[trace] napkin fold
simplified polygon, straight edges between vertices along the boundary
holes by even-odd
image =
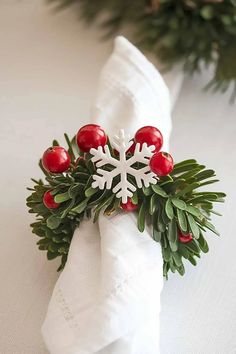
[[[159,328],[160,296],[163,285],[161,247],[150,236],[148,229],[141,233],[137,229],[136,214],[122,212],[113,216],[108,217],[101,214],[97,223],[93,224],[91,220],[82,222],[74,234],[70,249],[67,263],[55,286],[42,329],[43,337],[50,354],[158,354]],[[133,136],[137,129],[146,125],[153,125],[158,127],[163,133],[165,145],[163,150],[168,150],[168,144],[171,127],[169,93],[163,79],[151,63],[130,43],[124,37],[116,37],[113,53],[102,70],[97,97],[92,112],[92,122],[101,125],[109,135],[113,135],[121,128]]]

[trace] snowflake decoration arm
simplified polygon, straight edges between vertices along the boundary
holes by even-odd
[[[155,146],[149,146],[145,143],[141,146],[137,142],[135,149],[134,154],[131,158],[127,158],[126,154],[133,143],[129,138],[125,136],[124,131],[120,129],[119,135],[114,137],[112,144],[119,154],[119,159],[112,157],[108,146],[102,147],[101,146],[96,149],[91,149],[90,152],[93,156],[92,160],[98,168],[95,175],[93,175],[93,180],[92,187],[102,189],[111,189],[113,184],[114,179],[116,176],[120,176],[120,181],[114,186],[112,190],[116,195],[117,198],[121,198],[122,203],[126,203],[128,199],[132,197],[137,188],[142,188],[143,184],[146,187],[157,182],[156,175],[150,171],[149,164],[149,160],[155,150]],[[108,164],[114,167],[114,169],[110,171],[99,168]],[[139,169],[135,169],[133,165],[138,162],[147,165]],[[137,187],[128,180],[128,175],[134,176],[137,186]]]
[[[96,164],[96,167],[100,167],[106,165],[106,164],[110,164],[114,166],[118,166],[119,161],[113,157],[111,156],[109,147],[107,146],[109,145],[105,145],[104,148],[101,146],[100,145],[97,149],[93,148],[90,150],[90,154],[94,155],[93,156],[92,161],[93,162]]]

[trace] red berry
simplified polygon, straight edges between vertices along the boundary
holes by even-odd
[[[103,129],[99,126],[95,124],[89,124],[84,126],[78,131],[77,138],[76,136],[78,147],[84,152],[89,152],[91,148],[97,148],[98,146],[102,146],[106,145],[107,141],[107,137]]]
[[[160,130],[155,127],[151,126],[146,126],[141,128],[136,132],[135,137],[135,142],[140,144],[147,143],[148,146],[153,145],[155,146],[155,152],[161,151],[160,150],[163,144],[163,137],[160,131]]]
[[[160,152],[156,153],[151,157],[150,162],[149,161],[151,171],[155,173],[156,175],[161,176],[165,176],[169,174],[173,170],[174,164],[172,156],[168,153],[164,152]]]
[[[54,200],[54,196],[52,195],[51,191],[46,191],[44,194],[43,198],[43,202],[46,207],[52,209],[58,208],[60,205],[60,204],[55,202]]]
[[[61,173],[65,171],[69,168],[71,160],[69,155],[67,151],[63,147],[57,146],[53,146],[46,150],[43,155],[42,160],[43,165],[46,170],[52,173]]]
[[[182,243],[187,243],[191,241],[192,241],[193,238],[191,233],[184,235],[186,234],[183,234],[179,229],[178,233],[179,241]]]
[[[134,211],[138,209],[138,204],[134,204],[131,199],[132,198],[128,198],[128,199],[127,203],[121,203],[121,205],[120,205],[122,209],[129,212],[130,211]]]

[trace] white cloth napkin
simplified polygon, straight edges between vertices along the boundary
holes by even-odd
[[[98,223],[94,224],[90,221],[84,221],[74,235],[70,249],[67,263],[55,286],[42,329],[43,336],[48,349],[51,354],[88,354],[92,353],[107,354],[158,354],[159,330],[160,295],[163,286],[162,265],[162,258],[160,245],[153,241],[146,229],[142,234],[137,229],[136,214],[122,212],[117,215],[109,217],[100,215]],[[164,149],[168,150],[168,141],[171,128],[169,95],[168,90],[160,75],[156,70],[138,50],[123,37],[117,37],[113,53],[106,64],[102,72],[97,96],[92,115],[92,121],[101,125],[109,135],[116,133],[118,129],[123,128],[133,136],[136,130],[145,125],[153,125],[159,127],[163,134],[165,143]]]

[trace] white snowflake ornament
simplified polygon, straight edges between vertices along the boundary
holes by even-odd
[[[151,184],[156,184],[157,182],[156,175],[150,170],[149,161],[155,150],[155,146],[153,145],[149,146],[145,143],[141,145],[137,142],[133,156],[127,159],[126,153],[132,145],[134,141],[128,141],[131,139],[124,134],[124,130],[120,130],[118,135],[114,137],[111,143],[119,154],[118,159],[112,157],[108,145],[103,147],[99,146],[97,149],[93,148],[90,150],[90,154],[93,155],[92,160],[95,164],[97,168],[96,174],[93,175],[93,180],[92,187],[102,189],[111,189],[117,198],[121,198],[122,203],[127,203],[128,199],[132,197],[137,188],[141,188],[143,186],[147,187]],[[115,168],[110,171],[99,168],[109,164]],[[128,174],[135,178],[137,186],[133,185],[128,179]],[[147,165],[139,169],[137,169],[132,166],[136,163],[141,163]],[[112,189],[113,181],[116,176],[121,176],[119,181]]]

